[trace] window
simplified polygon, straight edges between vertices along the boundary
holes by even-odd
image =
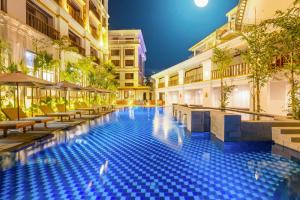
[[[131,87],[135,85],[132,83],[125,83],[126,88],[127,87]]]
[[[97,58],[98,57],[97,52],[97,50],[95,48],[91,47],[90,48],[90,55]]]
[[[125,49],[125,55],[128,56],[133,56],[135,51],[133,50],[135,49]]]
[[[7,0],[0,0],[0,10],[5,11],[3,12],[7,12]]]
[[[111,50],[111,56],[120,56],[120,50],[118,49],[115,49]]]
[[[118,80],[120,79],[120,74],[118,73],[115,74],[115,79]]]
[[[125,79],[130,80],[134,79],[134,73],[125,73]]]
[[[112,62],[116,67],[120,67],[120,60],[112,60]]]
[[[77,46],[81,46],[81,41],[80,37],[75,34],[71,31],[69,31],[69,39],[71,40],[72,44],[76,45]]]
[[[129,91],[124,91],[124,99],[128,99],[129,97]]]
[[[134,65],[134,61],[132,60],[125,60],[125,66],[129,67],[133,67]]]

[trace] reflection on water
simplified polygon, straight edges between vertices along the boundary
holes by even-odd
[[[184,127],[179,126],[178,122],[173,120],[169,110],[144,108],[132,108],[119,111],[90,123],[85,124],[67,132],[57,132],[55,137],[25,150],[11,154],[6,153],[1,156],[1,167],[6,170],[0,172],[3,179],[3,191],[0,187],[0,195],[6,195],[7,199],[21,199],[21,193],[16,195],[14,191],[24,191],[29,195],[34,194],[36,198],[53,193],[59,200],[60,194],[67,194],[66,199],[102,199],[109,198],[114,199],[125,196],[129,199],[134,199],[133,193],[142,199],[157,197],[161,194],[172,199],[182,195],[189,199],[196,197],[200,199],[222,199],[222,195],[227,195],[229,199],[299,199],[299,191],[300,167],[298,163],[284,157],[279,154],[271,151],[272,144],[266,143],[223,143],[213,137],[208,133],[187,133]],[[141,196],[147,193],[149,197]]]
[[[153,133],[152,133],[154,137],[168,146],[174,149],[176,149],[180,150],[183,144],[184,132],[184,130],[178,126],[176,126],[177,121],[170,120],[172,117],[170,110],[165,110],[165,112],[161,112],[161,109],[157,108],[156,109],[154,114],[153,123]]]
[[[40,164],[45,164],[52,165],[58,164],[55,159],[48,158],[43,160],[39,159],[29,160],[30,157],[38,153],[47,149],[55,146],[64,144],[70,147],[75,144],[78,145],[86,145],[89,143],[81,136],[88,134],[89,130],[94,127],[98,126],[102,126],[112,119],[110,115],[106,115],[97,119],[75,127],[70,130],[53,132],[54,136],[51,138],[44,141],[39,142],[23,150],[16,152],[11,152],[0,153],[0,169],[5,170],[10,168],[14,166],[15,164],[20,163],[21,165]]]

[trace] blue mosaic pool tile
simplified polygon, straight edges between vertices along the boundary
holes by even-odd
[[[0,171],[1,178],[0,199],[7,199],[202,199],[242,199],[248,200],[259,199],[266,200],[279,198],[275,195],[288,191],[288,184],[285,184],[286,190],[282,192],[283,184],[291,177],[299,176],[300,172],[299,164],[266,150],[244,151],[232,145],[228,148],[239,149],[239,151],[234,150],[229,153],[225,150],[220,148],[217,142],[211,139],[208,133],[187,133],[182,125],[178,126],[177,122],[161,109],[151,109],[135,108],[114,113],[103,121],[107,121],[91,128],[89,132],[80,136],[75,136],[68,141],[54,146],[27,157],[26,161],[19,161],[14,167]]]

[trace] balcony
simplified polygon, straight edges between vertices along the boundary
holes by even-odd
[[[53,26],[43,21],[33,14],[27,11],[26,14],[26,24],[30,26],[40,32],[55,40],[59,39],[59,35],[60,35],[58,31],[53,28]]]
[[[189,84],[197,82],[199,82],[203,81],[203,74],[201,73],[202,74],[197,74],[185,77],[185,84]]]
[[[223,78],[233,77],[244,76],[249,74],[249,66],[246,64],[242,63],[242,64],[233,65],[231,66],[223,72]],[[212,80],[221,79],[221,72],[218,70],[213,70],[212,73]]]
[[[92,36],[96,39],[98,40],[100,36],[96,28],[92,26],[90,28]]]
[[[77,48],[78,49],[78,53],[82,55],[83,56],[85,56],[86,55],[85,50],[86,49],[82,47],[78,44],[72,41],[72,45],[70,46]]]
[[[100,22],[101,20],[101,16],[96,7],[93,3],[94,2],[89,1],[90,8],[90,12],[91,10],[92,12],[96,17]]]
[[[158,84],[158,88],[164,88],[165,87],[165,83],[163,82],[162,82]]]
[[[170,80],[168,83],[169,88],[170,87],[179,85],[178,84],[178,80]]]
[[[82,27],[84,24],[84,23],[80,13],[81,12],[76,9],[71,6],[73,5],[68,4],[67,6],[68,12],[72,17],[75,21],[77,21]]]
[[[140,43],[139,40],[110,40],[110,44],[139,44]]]

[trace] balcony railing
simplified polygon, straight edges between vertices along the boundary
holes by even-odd
[[[79,12],[72,7],[72,6],[68,4],[68,6],[67,6],[69,14],[71,15],[73,19],[79,23],[79,24],[83,26],[84,24],[83,20]]]
[[[140,43],[139,40],[110,40],[110,44],[139,44]]]
[[[78,49],[78,53],[84,56],[85,56],[86,52],[85,54],[85,48],[82,47],[78,44],[74,42],[73,41],[71,46],[76,47]]]
[[[98,12],[96,7],[90,0],[89,6],[90,4],[90,9],[97,18],[99,20],[101,20],[101,16],[99,12]]]
[[[92,27],[90,28],[92,36],[96,39],[99,39],[100,35],[98,33],[96,28]]]
[[[169,88],[170,87],[178,85],[178,80],[170,80],[168,84]]]
[[[59,35],[60,35],[58,31],[54,29],[51,25],[41,20],[37,17],[31,13],[27,11],[26,14],[26,21],[27,25],[28,25],[40,32],[46,35],[55,40],[58,39],[59,39]]]
[[[185,77],[185,84],[188,84],[192,83],[199,82],[203,81],[203,74],[201,73],[202,74],[197,74]]]
[[[165,83],[163,82],[162,82],[158,84],[158,88],[164,88],[165,87]]]
[[[234,77],[248,75],[249,73],[249,66],[246,64],[242,63],[242,64],[233,65],[228,68],[224,71],[223,72],[223,78]],[[212,78],[213,80],[220,79],[221,77],[221,71],[217,70],[213,70],[212,73]]]

